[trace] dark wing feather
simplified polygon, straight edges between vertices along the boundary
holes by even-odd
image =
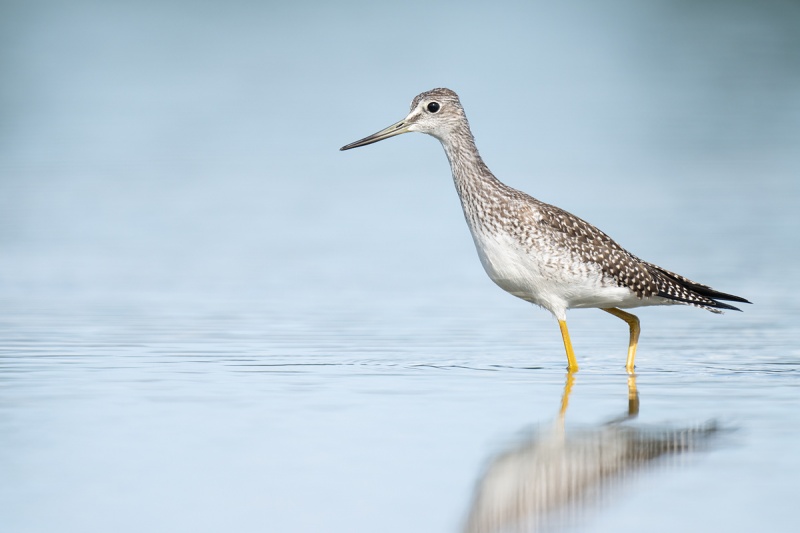
[[[741,297],[717,291],[706,285],[698,283],[650,263],[645,263],[649,269],[660,279],[658,296],[708,309],[714,312],[720,312],[719,309],[724,309],[742,311],[738,307],[718,301],[723,300],[745,303],[752,303]]]

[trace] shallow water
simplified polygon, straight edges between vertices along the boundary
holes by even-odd
[[[187,309],[169,314],[75,310],[20,309],[3,320],[3,512],[13,531],[76,530],[290,530],[294,531],[367,529],[440,531],[457,529],[468,512],[474,485],[496,456],[514,447],[532,428],[545,426],[557,418],[565,376],[554,323],[530,317],[530,332],[518,320],[449,311],[453,324],[431,329],[392,328],[393,321],[343,332],[336,323],[307,328],[288,321],[279,328],[267,313],[212,313]],[[637,380],[641,406],[638,418],[626,424],[636,428],[684,428],[715,422],[723,431],[701,450],[668,468],[652,468],[620,485],[569,523],[590,521],[600,530],[648,528],[663,531],[686,527],[750,530],[767,521],[788,530],[794,516],[786,509],[796,487],[800,463],[793,451],[800,433],[796,420],[798,353],[773,354],[776,345],[788,324],[765,327],[744,317],[734,326],[708,317],[676,318],[667,324],[647,320]],[[575,332],[583,370],[577,374],[566,418],[567,428],[596,429],[628,412],[627,378],[622,370],[625,333],[605,326]],[[491,338],[491,331],[501,330],[507,342]],[[663,330],[686,327],[679,336]],[[531,333],[550,338],[541,343]]]
[[[67,10],[57,5],[9,8],[4,27],[5,111],[0,147],[0,517],[3,531],[299,531],[496,531],[469,516],[504,516],[503,527],[606,531],[794,531],[798,519],[793,502],[800,487],[800,398],[799,267],[800,90],[794,7],[768,12],[749,7],[682,11],[669,4],[620,3],[601,11],[579,2],[559,8],[509,6],[505,14],[476,8],[458,15],[459,28],[491,22],[495,33],[464,45],[471,57],[431,63],[424,38],[386,44],[377,30],[415,10],[364,10],[354,3],[332,8],[309,4],[281,10],[243,3],[230,10],[169,4],[152,13],[141,7],[112,8],[81,1]],[[482,273],[451,184],[445,158],[435,140],[412,135],[343,154],[337,148],[398,120],[417,91],[448,84],[461,93],[483,155],[502,180],[592,221],[641,257],[755,303],[722,316],[684,307],[643,309],[636,379],[638,416],[630,416],[630,383],[624,369],[626,324],[604,313],[586,309],[568,315],[580,371],[570,385],[557,324],[548,314],[499,291]],[[424,3],[415,31],[423,37],[450,11]],[[533,505],[552,499],[566,476],[571,497],[556,509]],[[494,475],[509,463],[518,479]],[[450,29],[438,36],[446,44],[457,35]]]

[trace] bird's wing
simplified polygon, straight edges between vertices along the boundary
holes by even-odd
[[[553,205],[537,202],[536,206],[540,212],[539,223],[545,225],[550,235],[556,242],[569,249],[580,261],[593,263],[599,266],[604,274],[615,281],[618,285],[630,288],[641,298],[659,295],[658,274],[648,268],[647,264],[623,248],[604,232],[580,218]]]
[[[746,299],[717,291],[708,286],[694,281],[641,259],[627,251],[606,234],[594,226],[576,216],[557,207],[539,202],[537,206],[541,212],[540,223],[547,225],[552,236],[566,247],[582,261],[597,264],[603,273],[612,279],[620,286],[624,286],[632,290],[639,298],[659,297],[719,313],[721,309],[740,310],[736,307],[719,301],[724,300],[749,303]]]

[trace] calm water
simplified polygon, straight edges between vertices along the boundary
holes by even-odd
[[[401,9],[305,3],[291,8],[242,3],[113,7],[91,2],[44,4],[3,8],[0,167],[0,529],[11,532],[178,531],[204,532],[527,531],[542,525],[572,531],[794,531],[800,518],[793,504],[800,489],[800,335],[798,327],[800,200],[800,70],[796,7],[702,6],[688,13],[670,3],[616,3],[599,11],[589,3],[458,10],[421,3]],[[557,324],[548,314],[497,290],[481,271],[438,142],[412,135],[343,154],[337,148],[402,118],[413,95],[442,84],[460,92],[483,155],[500,179],[594,222],[639,256],[755,302],[743,312],[718,316],[691,308],[644,309],[635,384],[624,373],[627,326],[604,312],[576,310],[568,317],[581,370],[569,383]],[[454,53],[461,30],[484,30]]]

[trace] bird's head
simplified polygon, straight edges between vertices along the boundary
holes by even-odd
[[[339,150],[346,150],[370,144],[398,135],[409,132],[419,132],[431,135],[442,141],[457,128],[466,124],[466,117],[457,94],[452,90],[444,88],[436,88],[422,93],[415,97],[411,104],[409,114],[402,120],[376,133],[347,145]]]

